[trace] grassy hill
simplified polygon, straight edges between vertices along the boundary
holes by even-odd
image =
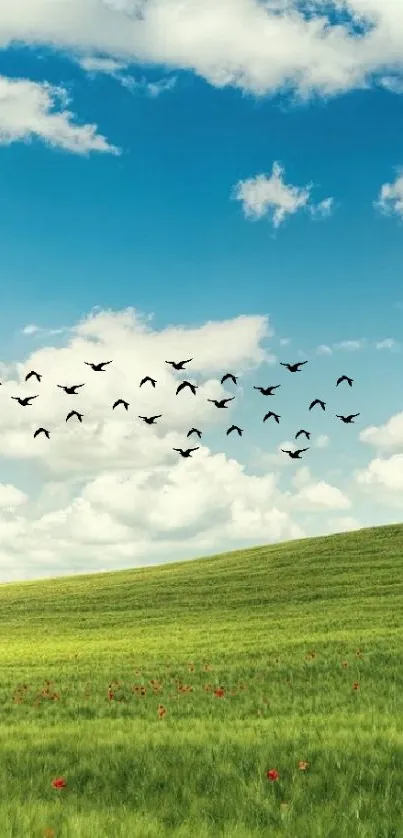
[[[0,716],[2,736],[0,759],[0,836],[63,838],[162,838],[248,838],[253,836],[303,838],[401,838],[403,834],[403,526],[397,525],[250,549],[197,560],[151,568],[6,585],[0,586]],[[55,790],[50,783],[59,776],[66,780],[66,787]]]

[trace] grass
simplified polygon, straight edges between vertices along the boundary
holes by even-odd
[[[0,587],[0,837],[10,838],[233,838],[403,838],[403,527],[398,525],[235,552],[196,561],[104,574],[7,584]],[[61,776],[67,784],[55,790],[50,783]],[[278,771],[278,779],[268,779],[270,769]]]

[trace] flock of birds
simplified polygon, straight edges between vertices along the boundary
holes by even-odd
[[[39,397],[39,394],[31,396],[10,396],[23,407],[31,406],[33,400]],[[177,386],[176,396],[187,387],[195,396],[198,386],[185,379]],[[70,386],[57,384],[57,387],[61,389],[68,395],[77,395],[79,389],[86,385],[84,383]],[[300,372],[302,367],[309,361],[303,361],[294,363],[279,362],[292,373]],[[206,399],[220,409],[225,409],[235,396],[219,399]],[[281,384],[266,387],[254,386],[263,396],[273,396]],[[170,365],[177,371],[183,371],[193,358],[181,361],[165,361],[166,364]],[[105,367],[112,363],[112,361],[93,363],[84,361],[86,365],[91,367],[94,372],[105,372]],[[301,454],[309,450],[308,447],[293,451],[286,449],[280,449],[292,459],[301,459]],[[200,446],[186,449],[178,448],[172,448],[184,458],[189,458]],[[360,413],[346,415],[336,415],[344,424],[351,424]],[[279,424],[281,416],[270,409],[264,416],[263,423],[272,418]],[[138,416],[148,425],[155,424],[156,420],[161,418],[162,414],[151,416]],[[221,377],[221,385],[230,380],[237,386],[237,377],[231,373],[227,373]],[[35,377],[39,384],[42,379],[42,375],[32,369],[25,377],[26,382]],[[316,397],[309,406],[310,411],[318,404],[325,412],[326,402]],[[82,423],[83,414],[73,409],[66,416],[66,422],[75,416]],[[158,381],[147,375],[140,382],[140,387],[147,383],[151,384],[154,389]],[[337,387],[345,380],[351,388],[354,380],[346,375],[341,375],[336,382]],[[50,433],[48,429],[41,427],[34,432],[34,438],[42,434],[50,440]],[[114,410],[121,404],[128,411],[129,402],[120,397],[113,405]],[[311,433],[302,427],[295,435],[296,440],[303,434],[309,442]],[[235,431],[242,437],[243,429],[233,424],[226,432],[227,436]],[[202,432],[196,428],[191,428],[187,434],[188,439],[194,433],[201,440]]]

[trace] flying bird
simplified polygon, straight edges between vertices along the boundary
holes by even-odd
[[[310,439],[311,435],[311,433],[303,429],[301,429],[296,433],[295,438],[296,439],[302,434],[304,434],[308,440]]]
[[[287,369],[291,372],[297,372],[301,371],[300,367],[309,362],[307,361],[302,361],[304,362],[299,362],[292,364],[280,362],[280,365],[287,367]]]
[[[32,400],[38,397],[38,395],[34,395],[36,396],[28,396],[23,398],[19,397],[10,397],[13,399],[18,401],[21,406],[30,406]]]
[[[187,381],[182,381],[179,385],[176,390],[176,395],[178,395],[180,391],[184,389],[185,387],[189,387],[194,395],[196,395],[196,393],[197,385],[195,385]]]
[[[48,430],[44,428],[41,427],[36,430],[34,434],[34,438],[36,438],[39,434],[43,433],[49,440],[50,438],[50,434]]]
[[[31,370],[25,377],[25,381],[27,381],[32,377],[36,377],[37,381],[40,382],[42,378],[42,376],[43,375],[39,374],[33,370]]]
[[[208,399],[206,400],[214,404],[218,408],[227,408],[227,406],[226,402],[228,402],[234,399],[236,397],[229,397],[231,398],[226,398],[219,400],[212,399]]]
[[[193,360],[194,359],[188,359],[179,362],[171,361],[165,361],[166,364],[170,364],[175,370],[183,370],[185,365],[186,364]]]
[[[322,408],[324,412],[326,403],[320,399],[316,399],[312,401],[309,407],[309,411],[310,410],[317,404],[319,404]]]
[[[77,417],[80,423],[82,423],[83,414],[75,410],[71,410],[66,417],[66,423],[71,417],[75,416]]]
[[[280,387],[282,385],[276,385],[274,386],[269,386],[265,388],[258,386],[254,386],[254,389],[258,390],[262,393],[261,394],[265,396],[274,395],[273,389],[274,390]]]
[[[359,413],[355,414],[354,414],[346,416],[337,415],[336,414],[337,418],[339,418],[345,423],[354,423],[353,420],[361,414]]]
[[[236,386],[238,377],[230,373],[226,373],[221,379],[221,384],[224,384],[225,381],[231,379]]]
[[[345,375],[341,375],[337,380],[336,385],[337,386],[343,381],[347,381],[350,387],[352,387],[353,379]]]
[[[191,453],[194,451],[198,450],[198,447],[194,447],[196,448],[192,448],[184,450],[180,448],[173,448],[172,450],[179,452],[181,456],[187,458],[191,457]]]
[[[62,389],[68,394],[77,394],[77,389],[81,388],[81,387],[85,386],[85,384],[81,384],[79,385],[65,386],[61,385],[57,385],[58,388]]]
[[[264,423],[268,418],[273,417],[274,417],[277,424],[279,424],[279,420],[281,417],[281,416],[271,411],[270,411],[264,416],[263,421]]]
[[[293,459],[301,459],[301,453],[305,452],[306,451],[310,449],[308,448],[304,448],[306,449],[298,449],[294,451],[287,450],[283,449],[280,450],[285,453],[286,453]]]
[[[139,386],[141,387],[145,383],[148,381],[151,383],[154,388],[155,388],[156,382],[157,381],[149,376],[145,376],[141,381]]]
[[[129,405],[129,403],[128,402],[120,398],[119,398],[113,405],[112,409],[115,409],[118,405],[123,404],[127,412]]]
[[[109,362],[101,362],[97,364],[89,362],[83,362],[87,365],[91,366],[94,372],[95,371],[105,371],[104,367],[109,364],[113,362],[111,361],[107,361]]]
[[[193,428],[187,433],[187,437],[190,437],[191,434],[194,433],[201,439],[202,433],[201,431],[195,428]]]
[[[143,419],[145,423],[150,424],[148,425],[155,424],[155,419],[161,418],[162,415],[157,415],[150,417],[140,416],[137,418]]]
[[[242,436],[243,430],[239,426],[233,425],[226,431],[226,435],[228,435],[235,430],[237,431],[239,436]]]

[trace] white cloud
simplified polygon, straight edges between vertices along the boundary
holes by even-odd
[[[313,218],[318,220],[326,218],[330,216],[333,210],[334,206],[334,197],[328,197],[320,202],[316,205],[312,205],[308,208]]]
[[[269,0],[265,4],[255,0],[150,0],[60,0],[54,3],[47,0],[3,0],[0,11],[0,30],[2,45],[18,42],[46,44],[84,54],[97,52],[122,61],[136,61],[192,70],[212,84],[221,87],[230,85],[261,95],[291,87],[304,97],[314,92],[329,95],[370,84],[374,73],[382,80],[401,77],[403,62],[403,13],[401,4],[392,0],[331,0],[327,5],[316,0],[306,5],[293,0]],[[352,21],[362,29],[359,36],[353,31]]]
[[[313,508],[316,509],[347,509],[351,508],[351,500],[342,492],[336,487],[329,484],[322,480],[303,486],[292,498],[292,507],[307,509]]]
[[[316,511],[348,508],[346,500],[336,487],[315,480],[303,465],[293,493],[280,491],[277,471],[292,475],[295,464],[281,453],[281,469],[274,469],[260,458],[260,475],[253,474],[245,465],[223,453],[212,453],[209,445],[210,433],[220,432],[236,417],[238,400],[242,402],[242,388],[236,388],[237,400],[227,411],[219,411],[205,399],[229,392],[219,382],[224,370],[244,376],[266,362],[268,352],[261,345],[272,333],[267,316],[241,316],[232,320],[207,323],[198,327],[169,327],[156,331],[149,319],[130,309],[117,313],[97,310],[70,330],[63,347],[39,347],[22,362],[12,364],[1,388],[0,455],[8,459],[35,460],[35,474],[42,477],[42,485],[27,496],[10,482],[0,487],[0,576],[1,580],[83,572],[104,568],[107,552],[109,569],[195,556],[241,546],[304,536],[305,531],[295,517],[302,510]],[[171,448],[199,444],[185,436],[191,426],[200,427],[204,434],[192,459],[183,461]],[[186,392],[175,396],[176,383],[185,377],[200,384],[196,398]],[[194,357],[185,373],[174,373],[163,361]],[[22,408],[8,396],[40,393],[30,408]],[[84,366],[84,361],[114,360],[104,373],[96,373]],[[87,383],[76,397],[64,394],[55,384]],[[152,429],[137,419],[137,414],[148,415],[162,413],[162,420]],[[64,420],[72,406],[84,413],[83,424]],[[33,368],[44,375],[41,383],[24,382],[26,371]],[[33,432],[39,424],[50,429],[51,439],[33,439]],[[129,412],[111,409],[115,399],[122,396],[130,402]],[[157,378],[157,388],[139,387],[140,378],[148,374]]]
[[[327,447],[329,444],[329,437],[326,435],[322,434],[317,437],[314,443],[316,447],[321,448]]]
[[[101,73],[113,76],[121,71],[126,69],[127,64],[115,60],[111,58],[105,58],[92,56],[88,56],[79,59],[78,63],[85,71],[91,74],[97,74]]]
[[[312,184],[301,187],[286,184],[283,179],[284,169],[276,160],[273,164],[271,175],[259,174],[254,177],[239,181],[233,189],[232,198],[241,202],[245,217],[256,220],[271,214],[274,228],[278,228],[284,221],[287,216],[295,213],[302,208],[309,208],[309,204]]]
[[[399,453],[394,455],[387,459],[377,458],[373,459],[369,464],[367,468],[357,471],[356,476],[357,483],[363,486],[379,488],[379,487],[392,493],[399,492],[403,489],[403,453]],[[400,504],[403,504],[403,498],[400,496],[394,499]]]
[[[178,79],[174,76],[164,79],[165,78],[152,82],[144,78],[136,79],[132,76],[122,76],[120,80],[123,86],[128,88],[131,92],[138,91],[143,91],[153,98],[156,98],[163,93],[172,90],[176,85]]]
[[[340,349],[348,351],[356,351],[362,348],[366,345],[366,339],[362,339],[354,340],[345,340],[338,343],[333,344],[333,349]]]
[[[384,214],[388,215],[392,214],[396,215],[400,218],[403,218],[403,174],[399,174],[393,183],[384,183],[381,187],[378,199],[374,205],[378,209]]]
[[[158,97],[161,93],[171,90],[175,87],[178,78],[174,76],[151,82],[145,78],[137,79],[132,75],[127,73],[128,66],[127,62],[121,62],[114,59],[94,56],[87,56],[77,59],[79,66],[91,76],[95,76],[99,74],[109,75],[130,91],[143,91],[154,98]]]
[[[16,141],[27,140],[36,137],[55,147],[79,154],[84,154],[91,151],[106,152],[118,154],[118,149],[108,143],[106,139],[97,132],[97,126],[90,124],[79,125],[74,123],[74,115],[66,109],[69,101],[66,90],[44,83],[40,84],[24,79],[10,79],[0,76],[0,144],[9,144]],[[64,109],[55,110],[58,103]]]
[[[364,429],[360,432],[359,437],[361,441],[382,449],[390,449],[403,447],[403,411],[393,416],[382,426],[371,426]]]
[[[332,348],[327,345],[323,344],[322,344],[317,347],[316,352],[317,354],[322,355],[328,355],[332,354]]]
[[[393,338],[386,338],[381,341],[375,342],[375,348],[379,350],[386,349],[391,350],[395,350],[399,348],[399,343]]]
[[[0,484],[0,509],[4,510],[7,509],[14,509],[25,503],[28,499],[26,495],[14,486],[10,484]]]
[[[29,324],[22,329],[22,333],[26,335],[31,335],[37,333],[40,329],[39,327],[34,324]]]

